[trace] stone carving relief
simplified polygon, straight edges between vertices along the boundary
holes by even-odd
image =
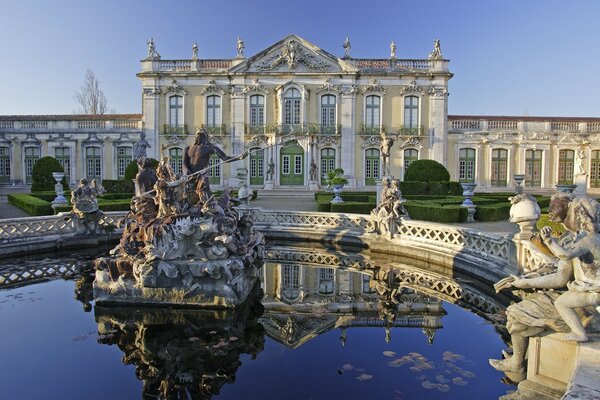
[[[339,146],[340,142],[340,138],[339,136],[329,135],[320,135],[318,138],[316,143],[318,147]]]
[[[374,135],[372,136],[362,136],[363,141],[362,148],[366,148],[375,147],[379,148],[379,147],[381,143],[381,137],[378,135]]]
[[[143,91],[144,97],[149,98],[155,97],[161,94],[161,90],[158,88],[144,88]]]
[[[448,93],[448,92],[447,88],[443,87],[436,87],[432,85],[431,85],[428,90],[428,94],[433,97],[445,97]]]
[[[311,54],[305,49],[295,40],[291,38],[285,45],[278,55],[261,62],[256,65],[256,69],[259,71],[271,71],[285,64],[288,69],[292,70],[296,69],[299,63],[304,64],[309,70],[318,71],[323,71],[329,67],[328,63]]]
[[[380,85],[378,84],[378,80],[376,79],[371,79],[368,85],[362,88],[361,91],[363,94],[367,92],[376,92],[385,93],[385,89]]]
[[[359,89],[357,85],[351,85],[349,86],[344,86],[342,89],[342,95],[347,96],[353,96],[359,93]]]
[[[340,85],[338,85],[332,84],[330,78],[325,78],[325,83],[317,88],[317,93],[324,92],[335,92],[342,93],[342,89]]]
[[[406,140],[402,141],[399,145],[400,148],[414,148],[421,149],[424,147],[421,143],[421,139],[417,137],[411,136],[413,137],[408,137]]]
[[[247,149],[255,147],[260,147],[268,144],[269,139],[267,136],[263,135],[255,135],[246,143],[245,148]]]
[[[262,84],[258,78],[255,78],[252,85],[248,85],[243,88],[243,93],[245,94],[252,91],[259,91],[268,94],[269,92],[266,87]]]
[[[409,84],[402,89],[401,93],[402,95],[407,94],[423,94],[425,90],[421,87],[417,85],[417,81],[414,78]]]
[[[215,80],[210,80],[206,86],[205,85],[201,91],[201,94],[212,93],[217,93],[222,95],[226,93],[223,87],[217,84]]]
[[[167,86],[164,91],[166,93],[180,93],[187,94],[187,93],[183,88],[177,81],[178,80],[173,79],[171,83],[171,85]]]

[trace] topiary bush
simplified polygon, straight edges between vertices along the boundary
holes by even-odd
[[[126,167],[125,174],[123,179],[127,181],[132,181],[130,180],[134,179],[137,174],[138,170],[138,165],[136,160],[130,162],[128,166]],[[159,164],[158,160],[151,158],[149,158],[145,159],[150,161],[153,168],[156,169],[156,168]]]
[[[405,172],[404,179],[406,181],[431,182],[448,182],[450,178],[450,175],[447,169],[441,164],[436,161],[424,159],[415,161],[409,165]]]
[[[52,174],[54,172],[64,172],[64,170],[60,163],[55,158],[47,156],[39,159],[34,165],[32,171],[32,185],[31,190],[32,192],[43,191],[54,191],[56,182]],[[69,186],[65,177],[61,182],[65,190],[69,191]]]
[[[107,194],[118,193],[120,194],[125,193],[129,193],[130,198],[134,192],[134,185],[133,180],[102,180],[102,184],[105,189]]]

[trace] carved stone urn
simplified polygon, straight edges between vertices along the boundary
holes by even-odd
[[[341,194],[343,191],[343,189],[344,185],[334,185],[333,188],[333,192],[335,196],[331,201],[330,203],[333,204],[337,204],[342,203],[344,202],[342,198],[341,199]]]

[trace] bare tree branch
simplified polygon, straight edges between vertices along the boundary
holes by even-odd
[[[99,86],[99,82],[94,73],[89,69],[87,69],[83,85],[81,86],[79,91],[76,91],[74,97],[81,108],[79,111],[85,114],[104,114],[108,109],[107,101],[103,92]]]

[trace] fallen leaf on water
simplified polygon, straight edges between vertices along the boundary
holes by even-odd
[[[463,386],[468,384],[468,382],[460,377],[456,377],[452,379],[452,383],[459,386]]]
[[[387,357],[392,357],[396,355],[397,354],[393,351],[385,351],[384,350],[383,355]]]
[[[433,383],[432,382],[428,380],[425,380],[421,382],[421,386],[427,389],[433,389],[437,387],[437,384]]]
[[[450,388],[448,385],[444,384],[439,384],[438,386],[437,384],[437,389],[442,392],[447,392],[451,389]]]
[[[191,337],[188,339],[191,343],[192,342],[199,340],[199,338],[197,337]]]
[[[350,364],[344,364],[342,367],[342,369],[346,371],[354,369],[354,368],[355,367]]]

